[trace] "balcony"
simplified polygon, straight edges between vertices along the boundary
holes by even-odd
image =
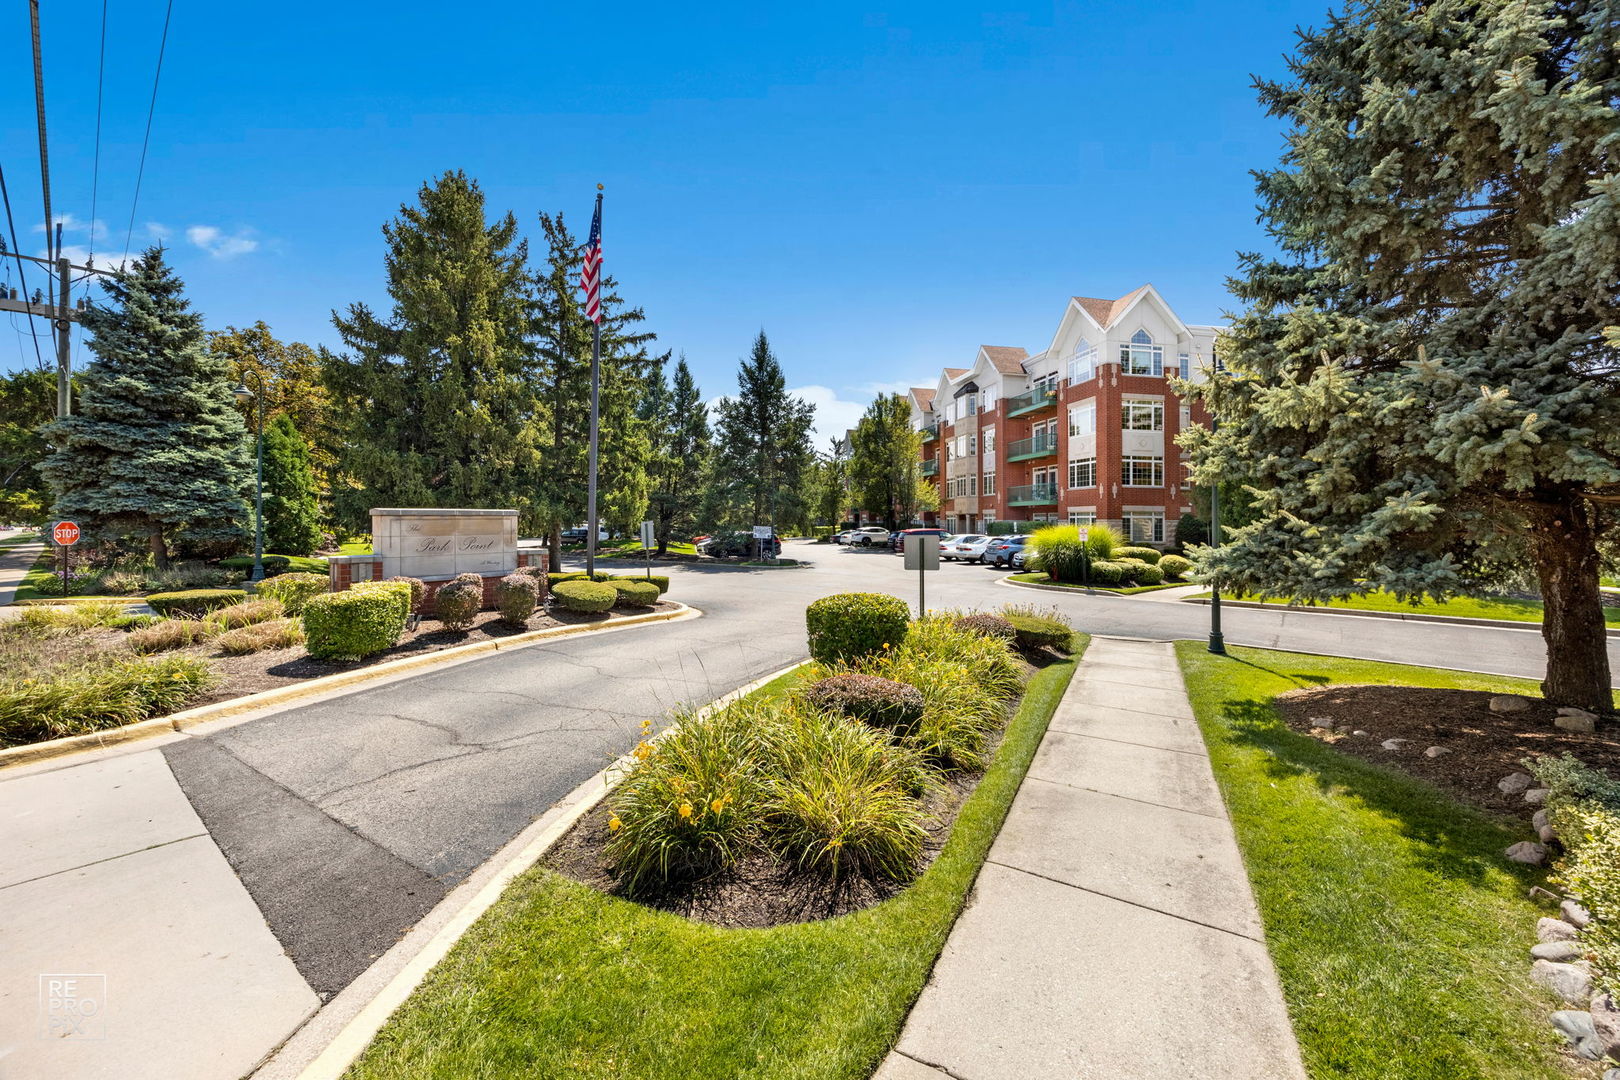
[[[938,423],[924,426],[920,430],[921,441],[926,443],[937,438],[939,433],[938,428]]]
[[[1032,484],[1009,488],[1007,501],[1009,506],[1051,505],[1058,503],[1058,486],[1054,483]]]
[[[1034,412],[1047,407],[1055,405],[1057,398],[1057,390],[1055,386],[1038,388],[1027,393],[1006,399],[1008,418]]]
[[[939,469],[939,464],[936,458],[921,462],[920,474],[924,477],[928,477],[937,476]]]
[[[1057,437],[1055,432],[1046,431],[1027,439],[1013,441],[1008,444],[1008,461],[1013,462],[1037,458],[1055,454],[1057,450]]]

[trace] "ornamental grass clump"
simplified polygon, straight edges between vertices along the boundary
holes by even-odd
[[[914,751],[898,745],[880,730],[850,723],[825,713],[790,713],[779,718],[768,746],[769,766],[765,773],[762,814],[767,844],[782,858],[833,877],[851,874],[905,881],[915,876],[930,819],[921,801],[912,793],[922,766]]]
[[[809,605],[806,611],[809,651],[813,659],[826,664],[855,663],[901,644],[908,632],[909,608],[905,601],[891,595],[872,593],[845,593],[822,598]]]
[[[200,619],[180,619],[164,619],[147,627],[131,631],[125,640],[131,651],[144,655],[188,647],[206,641],[219,630],[217,626]]]
[[[954,621],[957,626],[977,634],[998,639],[1008,644],[1015,640],[1015,630],[1010,622],[998,615],[980,612],[957,617]]]
[[[124,616],[126,604],[115,601],[85,601],[87,602],[49,606],[28,606],[23,609],[19,620],[22,625],[38,632],[70,632],[112,627],[120,617]]]
[[[514,627],[525,627],[538,605],[539,584],[532,576],[514,573],[500,579],[495,588],[495,601],[503,622]]]
[[[656,743],[644,740],[634,750],[634,764],[612,796],[608,826],[611,834],[605,851],[627,895],[645,894],[673,884],[702,878],[734,863],[758,836],[760,796],[757,732],[766,721],[765,710],[747,701],[697,719],[692,714],[676,715],[677,727]],[[644,737],[651,722],[643,724]]]
[[[266,598],[250,600],[213,611],[204,616],[203,621],[220,630],[232,630],[283,617],[285,613],[283,606],[278,600]]]
[[[942,771],[975,770],[984,767],[989,737],[1007,717],[1005,697],[984,684],[967,663],[938,660],[917,651],[898,650],[874,661],[864,669],[881,677],[913,686],[923,695],[924,707],[921,717],[900,735],[900,744],[920,754],[924,760]]]
[[[957,664],[966,666],[976,679],[994,696],[1008,698],[1016,696],[1022,687],[1022,672],[1007,642],[997,637],[990,637],[960,626],[956,617],[934,615],[914,621],[904,642],[895,652],[900,657],[912,656],[946,665]]]
[[[309,599],[327,592],[330,583],[327,575],[294,571],[259,583],[256,592],[257,597],[279,601],[288,615],[300,614]]]
[[[1036,558],[1041,569],[1054,581],[1067,582],[1078,582],[1082,579],[1088,557],[1088,544],[1080,540],[1078,527],[1074,525],[1057,525],[1041,529],[1033,534],[1026,545],[1026,550]]]
[[[206,661],[192,655],[155,658],[125,658],[65,671],[43,678],[0,676],[0,746],[17,745],[125,725],[172,712],[213,684],[215,678]]]
[[[304,644],[306,640],[302,622],[296,618],[281,618],[249,625],[223,634],[217,639],[217,645],[224,654],[234,656],[245,655],[267,650],[289,648]]]
[[[811,710],[851,718],[876,727],[888,729],[908,729],[921,718],[924,708],[924,697],[916,687],[871,675],[849,672],[822,677],[802,690],[801,699]]]

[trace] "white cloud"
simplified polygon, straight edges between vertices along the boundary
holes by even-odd
[[[64,236],[84,233],[92,240],[103,240],[108,234],[109,230],[104,220],[98,219],[92,222],[77,217],[71,213],[54,214],[54,221],[61,225]],[[45,227],[43,223],[33,225],[32,230],[37,233],[45,233]]]
[[[819,452],[827,452],[832,439],[843,438],[847,430],[854,428],[870,403],[867,399],[853,401],[840,398],[837,391],[822,385],[812,384],[787,391],[792,395],[815,406],[815,417],[813,425],[812,445]]]
[[[173,231],[170,227],[156,222],[146,222],[144,226],[149,236],[152,240],[160,241],[168,239],[172,235]]]
[[[252,252],[258,249],[259,241],[253,237],[251,229],[243,228],[232,234],[225,234],[218,226],[197,226],[187,227],[186,236],[188,241],[216,258],[225,259]]]
[[[911,388],[920,386],[933,387],[937,381],[937,376],[912,381],[900,380],[866,383],[850,388],[854,391],[874,398],[883,394],[899,394],[903,396],[909,393]]]

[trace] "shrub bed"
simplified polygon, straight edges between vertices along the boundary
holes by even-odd
[[[434,602],[435,613],[446,628],[456,630],[466,629],[472,625],[483,604],[484,595],[481,577],[476,583],[463,580],[459,577],[437,591]]]
[[[312,573],[292,572],[261,582],[256,591],[256,596],[279,601],[287,614],[299,614],[309,599],[322,594],[328,590],[330,582],[328,576]]]
[[[1124,575],[1125,579],[1137,585],[1156,585],[1162,583],[1164,575],[1158,566],[1133,560],[1121,560],[1120,564],[1124,569]]]
[[[309,655],[317,659],[353,659],[372,655],[392,647],[404,631],[410,596],[409,587],[398,583],[378,582],[341,592],[324,594],[310,599],[304,607],[303,617]]]
[[[588,613],[608,611],[618,599],[620,593],[610,584],[579,579],[569,579],[556,584],[552,591],[556,602],[566,610]]]
[[[265,598],[249,600],[211,611],[204,617],[204,621],[221,630],[233,630],[274,619],[282,618],[285,614],[283,606],[278,600]]]
[[[906,637],[910,609],[903,600],[886,594],[866,593],[845,593],[822,598],[812,603],[806,610],[809,650],[813,659],[823,663],[855,662],[889,648],[897,647]]]
[[[809,685],[803,692],[804,702],[814,710],[845,716],[881,728],[909,728],[921,719],[925,705],[922,693],[916,687],[877,676],[855,673],[847,673],[824,677]]]
[[[248,597],[244,589],[198,589],[154,594],[146,597],[146,603],[161,615],[187,615],[200,616],[215,609],[240,603]]]
[[[956,618],[955,623],[958,627],[1008,642],[1012,642],[1016,635],[1015,627],[1004,617],[989,613],[976,613]]]
[[[1594,962],[1593,977],[1598,989],[1613,996],[1620,995],[1620,781],[1566,753],[1557,758],[1546,756],[1525,762],[1548,792],[1549,820],[1566,853],[1555,866],[1552,880],[1579,898],[1592,919],[1580,933],[1581,946]]]
[[[1162,557],[1158,550],[1150,547],[1134,546],[1116,547],[1111,556],[1116,560],[1132,559],[1150,565],[1156,565]]]
[[[651,607],[657,603],[660,593],[657,585],[651,582],[631,579],[615,579],[607,583],[617,591],[617,603],[630,607]]]
[[[281,618],[249,625],[220,635],[216,644],[225,655],[240,656],[267,650],[288,648],[304,644],[306,640],[302,622],[296,618]]]

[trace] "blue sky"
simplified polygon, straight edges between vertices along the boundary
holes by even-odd
[[[875,390],[931,380],[938,367],[966,365],[981,342],[1042,348],[1071,293],[1113,297],[1151,280],[1189,323],[1218,320],[1236,251],[1264,248],[1248,170],[1275,163],[1282,133],[1254,102],[1250,74],[1280,75],[1295,25],[1321,22],[1325,3],[1065,3],[1014,7],[947,4],[500,4],[457,7],[424,3],[298,5],[176,1],[133,236],[136,247],[162,234],[211,328],[265,319],[279,336],[337,345],[328,314],[352,301],[384,302],[381,227],[429,176],[462,167],[530,233],[539,209],[563,210],[583,232],[595,182],[606,184],[605,243],[608,268],[667,348],[684,351],[711,397],[733,388],[736,362],[763,326],[795,387],[822,406],[826,434],[849,424]],[[56,0],[43,8],[54,210],[71,216],[67,245],[89,248],[93,174],[100,259],[123,251],[164,6],[160,0],[110,4],[99,175],[94,169],[99,2]],[[0,146],[23,249],[44,248],[26,11],[16,4],[0,27]],[[28,333],[0,323],[0,368],[33,363]]]

